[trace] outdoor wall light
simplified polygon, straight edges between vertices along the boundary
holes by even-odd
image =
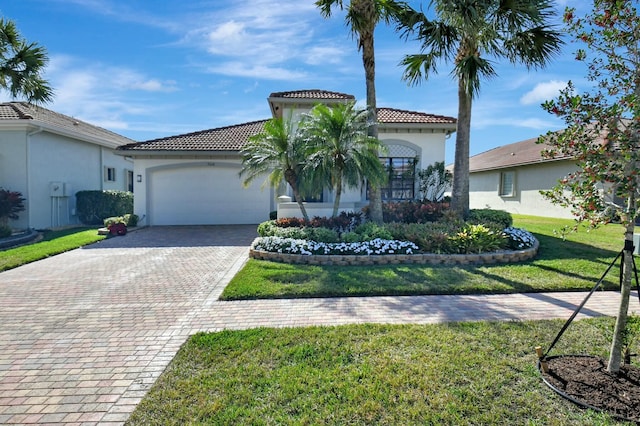
[[[138,174],[137,177],[137,182],[142,182],[142,175]]]

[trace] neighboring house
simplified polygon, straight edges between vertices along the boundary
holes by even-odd
[[[26,200],[25,204],[26,210],[20,213],[18,220],[10,221],[10,227],[21,229],[28,228],[43,229],[79,223],[76,213],[76,192],[82,190],[133,190],[133,161],[113,152],[119,146],[132,143],[132,140],[109,131],[35,105],[21,102],[0,103],[0,187],[21,192]]]
[[[544,158],[541,153],[546,147],[536,143],[538,138],[534,138],[496,148],[471,157],[470,162],[469,190],[470,208],[490,208],[519,214],[563,218],[573,218],[570,209],[553,204],[541,195],[540,191],[550,189],[556,185],[560,179],[577,170],[575,162],[569,157],[550,159]]]
[[[263,181],[257,180],[247,188],[243,187],[239,173],[242,167],[240,151],[251,136],[261,131],[266,120],[262,120],[126,145],[118,148],[119,154],[134,158],[136,189],[134,212],[140,217],[142,225],[239,224],[256,224],[268,219],[269,212],[277,209],[279,217],[301,216],[297,204],[277,197],[291,195],[287,189],[263,188]],[[385,199],[414,199],[417,195],[415,178],[406,172],[415,165],[419,169],[439,161],[444,161],[446,138],[456,130],[456,120],[451,117],[387,108],[378,108],[379,138],[390,150],[383,159],[391,175],[388,188],[382,188]],[[269,96],[268,101],[272,116],[296,119],[318,103],[333,104],[354,101],[353,95],[321,90],[302,90],[273,93]],[[320,199],[307,201],[307,206],[310,216],[330,216],[333,194],[326,189]],[[367,204],[366,187],[356,191],[347,191],[342,197],[341,210],[356,210]]]

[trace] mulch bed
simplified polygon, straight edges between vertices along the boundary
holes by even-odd
[[[541,372],[543,379],[562,395],[563,392],[572,400],[578,404],[606,412],[621,419],[640,422],[640,368],[629,365],[622,366],[618,375],[612,375],[606,371],[607,361],[601,358],[588,356],[567,355],[558,357],[551,357],[548,361],[549,369],[548,373]]]

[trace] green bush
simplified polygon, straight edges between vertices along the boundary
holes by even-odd
[[[513,223],[513,219],[510,213],[501,210],[485,209],[471,209],[469,215],[468,222],[475,224],[496,224],[501,229],[511,227]]]
[[[340,241],[337,231],[331,229],[319,227],[310,227],[306,228],[303,228],[308,240],[319,242],[328,243],[335,243]]]
[[[388,240],[394,239],[392,235],[384,226],[381,226],[373,222],[366,222],[362,224],[357,226],[354,231],[357,234],[361,235],[361,241],[368,241],[373,240],[377,238]]]
[[[409,224],[403,223],[396,223],[386,224],[386,229],[390,231],[394,239],[402,241],[410,241],[417,245],[421,251],[431,253],[452,253],[456,251],[450,240],[449,236],[461,229],[457,223],[440,222],[420,224],[414,223]]]
[[[275,222],[275,220],[271,220],[260,223],[257,228],[258,235],[261,237],[276,236],[277,231],[278,227]]]
[[[121,216],[133,213],[133,195],[131,192],[119,191],[80,191],[76,193],[76,207],[79,219],[84,224],[91,225],[102,224],[105,218]]]
[[[500,232],[496,232],[483,225],[469,224],[449,238],[457,252],[461,254],[476,253],[481,253],[495,251],[505,247],[507,241],[505,235]]]
[[[12,230],[10,226],[4,224],[0,224],[0,238],[4,238],[8,237],[12,235]]]
[[[106,227],[116,223],[121,223],[128,227],[133,227],[137,226],[138,220],[138,216],[134,214],[124,214],[126,215],[106,218],[103,222]]]
[[[19,217],[17,213],[24,211],[25,209],[24,203],[25,199],[20,192],[7,190],[3,188],[0,188],[0,224],[7,225],[8,219],[18,219]]]

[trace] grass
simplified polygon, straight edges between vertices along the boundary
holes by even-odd
[[[239,273],[234,277],[221,296],[221,300],[240,300],[244,299],[390,295],[506,293],[553,291],[582,291],[591,289],[623,246],[623,230],[620,225],[612,224],[593,230],[582,229],[578,232],[567,234],[564,239],[558,232],[566,226],[571,226],[574,222],[570,220],[524,216],[514,216],[514,226],[525,228],[534,234],[540,242],[539,256],[530,261],[517,264],[503,264],[480,266],[437,266],[417,265],[331,266],[293,265],[251,259]],[[604,289],[617,289],[616,267],[607,277],[603,285]]]
[[[54,231],[45,231],[42,240],[36,243],[8,249],[0,251],[0,271],[11,269],[38,260],[96,242],[105,238],[105,235],[98,235],[96,229],[83,227]]]
[[[544,385],[535,366],[534,346],[548,344],[562,325],[561,321],[485,322],[430,325],[360,325],[280,329],[259,329],[196,334],[189,339],[131,416],[127,425],[159,424],[166,425],[198,424],[221,425],[243,424],[260,425],[554,425],[620,425],[607,415],[583,410],[556,395]],[[555,354],[586,353],[603,356],[607,353],[609,335],[604,331],[612,328],[611,318],[575,321],[558,345]]]

